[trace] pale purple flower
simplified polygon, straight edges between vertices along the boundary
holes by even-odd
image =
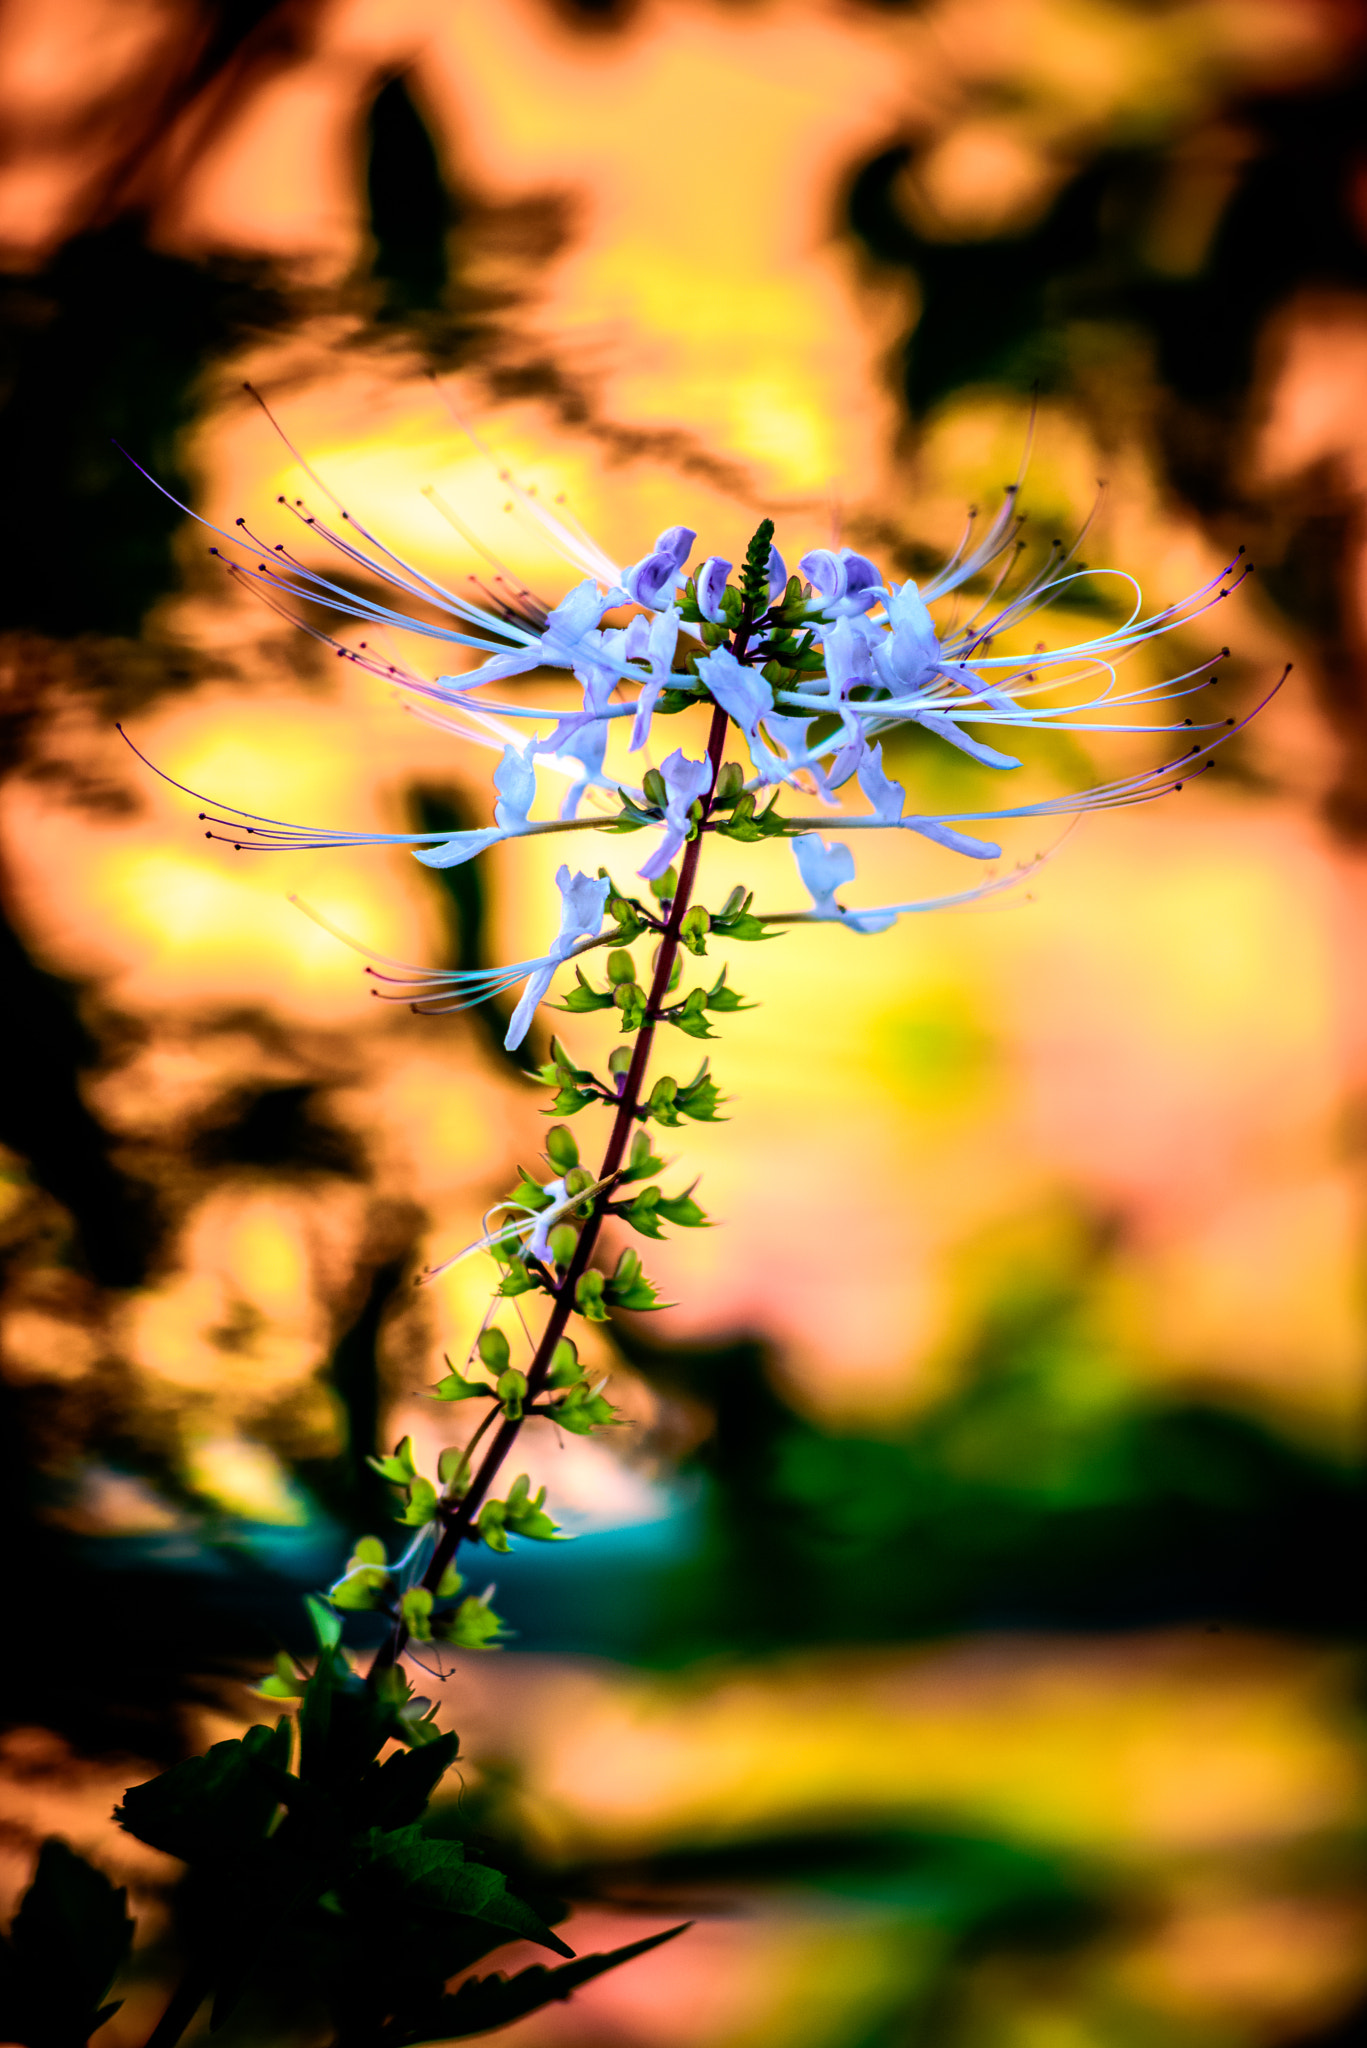
[[[869,611],[884,595],[882,579],[877,567],[866,557],[846,547],[836,550],[812,549],[799,560],[799,572],[812,584],[815,595],[811,603],[812,613],[831,618],[851,616]]]
[[[555,1263],[549,1240],[549,1233],[561,1219],[559,1209],[566,1196],[566,1184],[563,1177],[545,1183],[543,1192],[552,1199],[547,1207],[537,1212],[532,1231],[524,1242],[525,1254],[549,1266]]]
[[[680,622],[679,609],[671,603],[650,622],[641,654],[648,666],[648,679],[644,681],[638,697],[630,744],[631,751],[639,751],[648,743],[653,713],[663,690],[669,685]],[[631,624],[645,626],[645,620],[639,616]]]
[[[993,859],[1000,857],[1000,846],[957,831],[942,820],[923,816],[905,816],[905,787],[888,777],[883,767],[882,746],[878,744],[866,749],[857,771],[859,784],[872,806],[875,817],[884,824],[900,825],[970,858]]]
[[[435,847],[415,849],[415,857],[430,868],[447,869],[460,865],[499,840],[517,834],[528,822],[528,813],[537,793],[535,770],[515,747],[507,744],[493,778],[499,799],[495,807],[496,826],[454,834]]]
[[[693,761],[677,750],[662,763],[661,770],[668,794],[665,809],[665,830],[659,845],[637,872],[646,880],[655,879],[664,874],[685,842],[691,824],[690,809],[694,801],[705,796],[711,783],[711,766],[708,760]]]
[[[871,935],[889,928],[895,921],[897,912],[893,909],[864,912],[847,912],[835,900],[835,891],[855,879],[855,862],[850,848],[842,842],[826,842],[813,834],[797,837],[791,842],[801,878],[813,900],[813,918],[824,921],[837,921],[862,934]]]
[[[704,618],[715,624],[725,624],[725,617],[721,602],[733,564],[718,556],[708,556],[696,573],[694,581],[697,605]]]
[[[512,1017],[504,1041],[508,1050],[516,1049],[525,1038],[535,1011],[548,991],[557,968],[583,940],[596,936],[601,926],[612,884],[605,878],[591,878],[579,871],[572,876],[567,865],[562,865],[555,878],[562,897],[561,927],[546,956],[531,966],[523,992]]]
[[[624,571],[621,579],[622,587],[635,602],[650,609],[661,609],[672,601],[674,593],[683,579],[683,571],[696,537],[695,530],[675,525],[659,534],[652,552]]]
[[[773,709],[773,694],[759,671],[741,663],[728,647],[720,647],[695,661],[696,672],[714,699],[748,737],[753,737],[759,720]]]

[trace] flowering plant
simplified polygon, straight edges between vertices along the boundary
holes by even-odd
[[[638,561],[621,566],[505,474],[508,490],[583,577],[556,605],[541,603],[489,556],[496,580],[474,600],[453,594],[395,555],[334,501],[335,519],[291,508],[363,584],[323,573],[281,544],[265,548],[242,523],[213,550],[276,608],[325,607],[336,617],[476,652],[478,666],[432,677],[309,625],[341,657],[398,685],[431,724],[495,754],[493,823],[469,830],[385,834],[305,827],[217,805],[203,814],[210,834],[241,850],[406,845],[425,866],[450,869],[517,837],[594,832],[645,844],[630,882],[603,866],[558,868],[558,928],[542,954],[495,969],[430,970],[370,955],[376,993],[434,1015],[519,989],[505,1044],[519,1048],[558,979],[563,1013],[616,1012],[622,1041],[600,1072],[553,1035],[539,1076],[551,1094],[543,1167],[522,1171],[476,1242],[419,1276],[426,1283],[473,1253],[493,1262],[491,1305],[465,1357],[431,1388],[438,1402],[478,1405],[478,1425],[424,1474],[407,1438],[374,1465],[393,1490],[404,1547],[362,1535],[336,1583],[308,1602],[318,1653],[308,1671],[282,1653],[259,1693],[298,1709],[128,1792],[119,1814],[126,1829],[190,1865],[182,1924],[188,1969],[148,2047],[170,2048],[211,1994],[215,2025],[263,1980],[293,1975],[327,2006],[338,2043],[391,2047],[489,2032],[679,1933],[673,1928],[605,1955],[577,1958],[552,1928],[556,1905],[529,1893],[486,1851],[424,1831],[421,1815],[459,1748],[404,1672],[428,1644],[475,1651],[497,1644],[504,1624],[458,1569],[462,1553],[560,1533],[525,1473],[499,1492],[503,1470],[531,1421],[583,1436],[614,1426],[613,1402],[582,1366],[572,1330],[661,1305],[628,1238],[707,1224],[693,1186],[667,1192],[651,1131],[715,1120],[722,1099],[707,1056],[689,1079],[651,1069],[658,1036],[713,1040],[718,1019],[748,1007],[722,967],[683,987],[688,962],[801,925],[832,922],[870,938],[904,917],[1017,889],[1028,865],[943,894],[851,907],[856,862],[843,832],[907,832],[978,864],[1001,858],[981,827],[1127,807],[1179,790],[1238,723],[1186,709],[1216,680],[1211,660],[1158,683],[1122,688],[1122,658],[1206,614],[1248,573],[1240,556],[1186,600],[1145,616],[1137,585],[1111,571],[1133,597],[1119,623],[1080,643],[1018,647],[1019,631],[1090,572],[1058,544],[1022,578],[1016,484],[982,537],[970,526],[950,561],[926,583],[895,582],[851,547],[813,548],[789,571],[762,519],[740,564],[696,554],[693,530],[672,525]],[[121,1897],[69,1852],[47,1852],[5,1955],[3,2034],[37,2048],[86,2039],[129,1936]],[[1004,775],[1022,766],[1008,749],[1025,730],[1181,734],[1181,752],[1076,794],[940,814],[912,810],[883,753],[910,726]],[[790,839],[808,908],[771,910],[744,887],[705,903],[702,858],[709,839]],[[559,1966],[446,1983],[516,1937],[539,1942],[567,1959]],[[63,1943],[92,1957],[57,2021],[35,1990]],[[507,689],[514,678],[559,669],[581,692],[569,709],[538,705]],[[357,1612],[382,1617],[384,1636],[363,1672],[343,1648],[344,1618]],[[607,1137],[586,1162],[571,1121],[590,1109],[606,1113]],[[691,738],[647,766],[662,721],[682,720]],[[533,816],[551,778],[564,785],[556,816]],[[933,610],[956,593],[968,601],[956,621]]]

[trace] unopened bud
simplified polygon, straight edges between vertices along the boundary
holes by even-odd
[[[624,1045],[616,1048],[611,1052],[608,1062],[609,1073],[615,1078],[625,1077],[629,1071],[633,1056],[633,1047]],[[644,1134],[637,1133],[638,1137]]]
[[[653,895],[661,902],[672,902],[678,891],[678,874],[672,865],[660,876],[651,880],[649,885]]]
[[[731,891],[722,907],[720,914],[724,917],[732,917],[740,913],[745,904],[747,893],[743,886],[738,886]]]
[[[580,1166],[571,1169],[565,1176],[565,1184],[566,1194],[571,1196],[583,1193],[594,1185],[594,1175],[587,1169]]]
[[[707,910],[702,905],[696,905],[688,911],[682,921],[680,929],[685,937],[704,936],[711,930],[711,919]]]
[[[619,1257],[613,1277],[614,1286],[630,1287],[641,1273],[641,1258],[634,1250],[628,1248],[623,1250]]]
[[[602,1274],[591,1269],[581,1275],[576,1287],[576,1304],[582,1309],[592,1302],[601,1302],[605,1284]]]
[[[635,965],[630,953],[624,949],[616,949],[609,953],[607,964],[607,973],[609,981],[615,986],[624,985],[634,982],[636,978]]]
[[[580,1157],[576,1139],[567,1125],[557,1124],[548,1131],[546,1141],[546,1152],[552,1163],[562,1174],[578,1165]]]
[[[725,762],[719,772],[715,789],[715,800],[724,802],[732,800],[739,795],[744,785],[744,771],[737,762]]]
[[[499,1376],[496,1387],[497,1394],[504,1407],[505,1414],[509,1420],[521,1420],[527,1389],[526,1376],[518,1369],[510,1368]]]
[[[668,804],[669,792],[663,776],[657,768],[650,768],[643,778],[644,793],[653,805],[663,809]]]
[[[649,1106],[653,1109],[659,1107],[672,1105],[677,1095],[679,1085],[671,1076],[661,1076],[653,1086],[649,1099]]]
[[[582,1376],[576,1348],[572,1340],[561,1338],[555,1348],[548,1377],[550,1385],[560,1387],[575,1384]]]
[[[572,1260],[578,1244],[578,1233],[570,1223],[560,1223],[552,1228],[548,1234],[548,1243],[553,1257],[558,1265],[565,1266]]]
[[[508,1367],[510,1359],[510,1348],[507,1338],[501,1330],[495,1327],[491,1327],[481,1332],[477,1340],[477,1351],[482,1362],[495,1374],[500,1373]]]

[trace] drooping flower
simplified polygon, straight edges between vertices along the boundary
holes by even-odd
[[[648,608],[661,609],[672,602],[673,595],[683,580],[684,571],[696,534],[694,530],[683,526],[674,526],[659,535],[652,551],[640,561],[622,572],[621,586],[633,601]]]

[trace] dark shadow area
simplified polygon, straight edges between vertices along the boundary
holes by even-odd
[[[250,334],[277,327],[288,317],[285,301],[264,266],[192,263],[149,251],[136,221],[125,220],[67,243],[42,275],[0,282],[0,328],[6,357],[1,374],[7,393],[0,419],[0,469],[22,487],[8,491],[0,510],[0,553],[6,565],[0,625],[68,638],[84,633],[135,636],[149,607],[178,581],[171,543],[185,516],[120,454],[116,441],[168,491],[190,498],[179,437],[195,416],[198,381],[207,366]]]

